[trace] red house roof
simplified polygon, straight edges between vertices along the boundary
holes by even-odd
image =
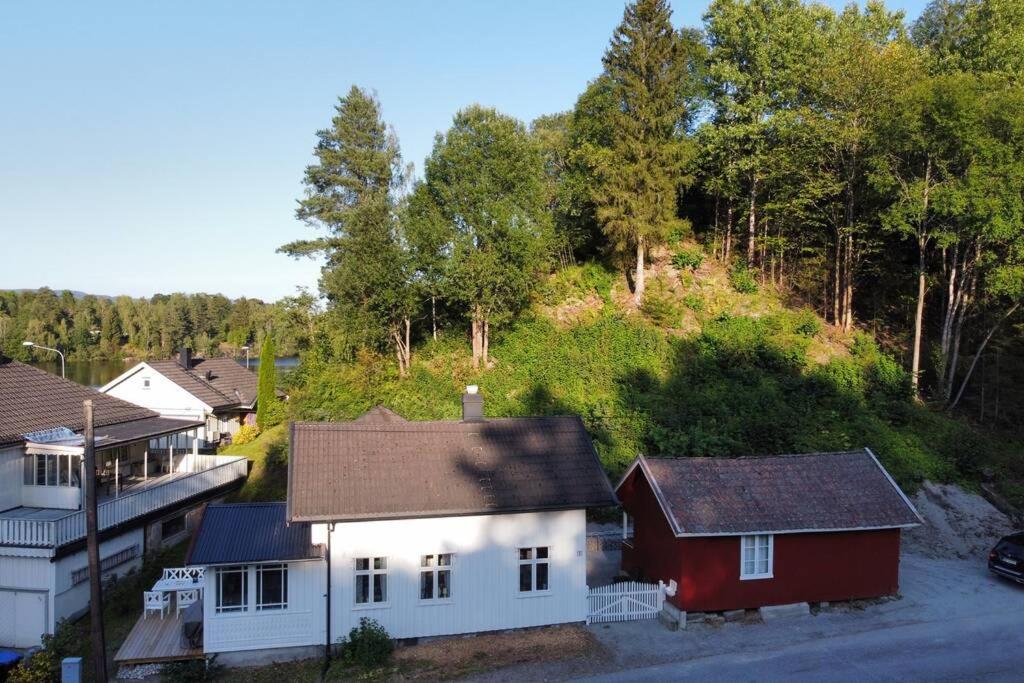
[[[922,522],[916,510],[870,450],[866,448],[858,451],[758,457],[722,458],[638,458],[623,477],[623,482],[638,466],[648,479],[661,507],[677,536],[700,536],[861,530],[911,527]]]

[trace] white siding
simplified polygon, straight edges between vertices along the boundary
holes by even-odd
[[[204,652],[212,653],[305,646],[323,644],[326,618],[324,601],[326,576],[325,565],[322,561],[288,563],[288,605],[286,609],[262,612],[255,612],[256,594],[255,565],[249,565],[247,611],[222,614],[216,613],[216,567],[205,568],[206,581],[204,589]]]
[[[40,644],[39,637],[43,631],[53,633],[53,608],[52,601],[53,565],[48,558],[27,556],[34,551],[0,548],[0,553],[17,550],[21,556],[0,554],[0,611],[0,647],[27,647]]]
[[[136,372],[134,369],[127,372],[122,380],[103,388],[104,392],[121,399],[151,409],[165,417],[204,420],[210,408],[197,398],[144,363]],[[200,428],[200,437],[205,439],[205,428]],[[144,381],[148,377],[150,384],[149,388],[144,387]]]
[[[85,549],[59,559],[54,564],[54,597],[52,613],[54,617],[51,628],[62,618],[72,618],[85,612],[89,602],[89,585],[88,580],[77,585],[72,585],[72,573],[88,565],[87,553]],[[135,560],[113,568],[101,576],[104,580],[114,574],[122,576],[132,569],[141,568],[144,549],[144,532],[142,528],[137,528],[101,543],[99,555],[101,560],[134,545],[138,545],[139,555]],[[140,609],[142,602],[141,593],[138,597]]]
[[[332,642],[347,634],[363,616],[373,618],[383,625],[394,639],[467,633],[586,621],[586,557],[585,514],[583,510],[568,511],[364,522],[337,524],[331,539],[332,591]],[[388,557],[388,606],[357,606],[354,601],[354,564],[357,557]],[[441,604],[419,601],[420,556],[439,553],[453,553],[452,599]],[[518,591],[519,547],[549,547],[549,591],[541,594],[523,594]],[[325,525],[314,525],[314,540],[325,537]]]
[[[16,507],[22,505],[21,494],[24,476],[23,463],[24,450],[23,446],[19,446],[0,449],[0,511]]]

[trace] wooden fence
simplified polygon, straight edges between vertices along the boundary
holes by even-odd
[[[587,623],[599,623],[651,619],[655,618],[662,609],[666,594],[665,583],[651,584],[630,581],[588,589],[588,610]]]

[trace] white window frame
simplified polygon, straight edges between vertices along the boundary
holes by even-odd
[[[452,602],[454,593],[453,586],[455,553],[436,553],[420,556],[419,582],[417,586],[419,594],[419,602],[429,604]],[[448,597],[439,597],[439,575],[443,573],[447,573]],[[424,598],[422,594],[424,575],[430,575],[432,590],[432,597]],[[442,558],[447,558],[447,564],[442,564]]]
[[[748,580],[769,579],[773,578],[774,547],[774,536],[770,534],[759,534],[755,535],[744,535],[740,537],[740,580]],[[767,545],[767,558],[762,557],[763,553],[761,551]],[[752,562],[754,571],[748,573],[747,568]],[[749,557],[749,553],[753,553],[753,558]]]
[[[256,570],[256,611],[279,611],[288,609],[288,564],[283,564],[257,565]],[[269,603],[263,601],[263,576],[270,573],[281,573],[281,601]]]
[[[354,571],[353,588],[353,603],[358,608],[372,608],[389,606],[390,588],[388,578],[388,557],[380,556],[361,556],[354,558],[353,564]],[[358,601],[358,583],[361,576],[367,576],[367,601]],[[375,601],[374,597],[376,593],[375,589],[380,576],[384,577],[383,601]],[[360,569],[360,561],[366,561],[367,569]],[[380,566],[376,566],[379,560]]]
[[[218,567],[216,574],[216,583],[215,588],[216,592],[215,605],[215,610],[217,614],[221,614],[244,613],[248,611],[249,604],[249,567],[244,565],[230,565],[232,566]],[[223,603],[223,577],[227,574],[234,574],[236,573],[242,575],[242,585],[241,587],[242,599],[241,605],[231,605],[225,606]]]
[[[517,563],[516,582],[517,595],[522,597],[549,594],[551,589],[551,546],[535,546],[533,547],[521,547],[516,550]],[[537,567],[542,564],[547,566],[547,587],[543,589],[537,589]],[[531,576],[530,589],[522,590],[521,575],[523,566],[529,566]],[[539,559],[538,550],[545,550],[545,557]],[[529,551],[529,558],[523,558],[523,551]]]

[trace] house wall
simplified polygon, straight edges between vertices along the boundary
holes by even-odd
[[[395,639],[468,633],[586,621],[586,560],[585,511],[579,510],[551,512],[339,523],[331,536],[331,558],[332,642],[345,635],[365,616],[380,622]],[[452,599],[437,604],[419,600],[420,559],[424,554],[453,553]],[[355,559],[361,557],[387,557],[388,602],[384,605],[355,605]],[[519,569],[518,548],[548,546],[549,550],[549,591],[537,594],[521,594],[518,589]],[[314,543],[326,537],[325,525],[314,525]]]
[[[634,521],[633,548],[624,547],[623,568],[633,576],[650,581],[677,581],[677,594],[666,599],[684,611],[716,611],[800,602],[832,601],[874,597],[896,593],[898,589],[899,549],[900,534],[898,529],[827,533],[777,534],[773,540],[773,578],[740,580],[740,536],[676,538],[641,468],[637,467],[616,491],[624,508]]]
[[[0,547],[0,647],[31,647],[40,643],[42,632],[52,632],[53,625],[53,567],[48,557],[43,556],[47,551],[18,548]]]
[[[326,571],[324,561],[288,562],[288,607],[283,610],[256,612],[256,584],[255,565],[248,565],[248,611],[220,614],[216,613],[216,567],[206,567],[204,594],[204,650],[207,654],[227,652],[298,647],[325,644],[326,618],[324,597],[326,590]]]
[[[22,484],[24,477],[23,463],[24,449],[22,445],[0,449],[0,511],[6,510],[22,505]]]
[[[900,529],[827,533],[778,534],[774,536],[773,578],[740,580],[740,537],[706,537],[677,539],[675,550],[682,558],[683,569],[677,595],[672,601],[686,611],[716,611],[800,602],[836,601],[889,595],[898,592]]]
[[[209,412],[207,406],[197,398],[145,364],[140,364],[143,366],[116,384],[104,387],[103,391],[113,396],[150,409],[166,417],[203,420]],[[199,429],[200,438],[206,439],[205,426]],[[143,379],[150,378],[150,387],[145,389]]]
[[[624,509],[633,520],[633,540],[623,544],[622,569],[637,579],[651,582],[676,580],[678,584],[681,573],[681,555],[670,550],[675,546],[676,537],[660,507],[650,485],[641,469],[637,466],[619,488],[617,494]]]
[[[73,554],[59,558],[53,563],[54,581],[53,618],[50,623],[51,633],[57,621],[63,618],[74,618],[82,614],[88,609],[89,599],[89,582],[85,581],[77,585],[73,584],[72,576],[73,572],[88,566],[87,553],[84,549]],[[132,569],[141,569],[143,555],[145,551],[143,528],[137,528],[101,543],[99,555],[102,560],[132,546],[138,546],[138,554],[135,559],[110,569],[101,575],[104,581],[114,575],[122,576]],[[140,594],[140,607],[142,598]]]

